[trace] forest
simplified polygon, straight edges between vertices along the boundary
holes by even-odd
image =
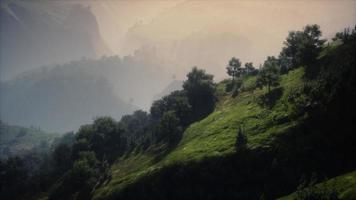
[[[28,153],[13,156],[1,149],[0,155],[4,155],[0,162],[0,199],[82,200],[93,199],[99,200],[130,199],[259,199],[335,200],[356,198],[356,161],[354,153],[356,149],[355,121],[356,117],[356,71],[356,27],[348,28],[336,33],[331,41],[324,40],[319,24],[306,25],[302,30],[289,31],[278,56],[268,56],[262,65],[258,66],[249,61],[243,62],[237,55],[226,62],[226,68],[221,68],[230,77],[219,82],[214,82],[214,76],[197,67],[192,67],[183,83],[183,88],[152,102],[149,111],[138,110],[117,120],[111,116],[96,117],[92,123],[81,125],[78,131],[67,133],[61,136],[43,139],[51,143],[37,142]],[[33,133],[35,129],[20,129],[1,122],[1,128],[7,131],[11,141]],[[0,138],[6,137],[3,130]]]

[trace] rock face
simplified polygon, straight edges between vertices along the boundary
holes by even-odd
[[[85,7],[78,5],[67,3],[42,2],[6,1],[1,2],[0,17],[0,25],[1,23],[0,36],[1,49],[0,58],[1,62],[0,67],[1,73],[0,77],[2,80],[11,78],[21,72],[35,68],[39,66],[65,62],[79,59],[83,57],[96,57],[111,53],[106,46],[102,39],[96,19],[89,7]]]

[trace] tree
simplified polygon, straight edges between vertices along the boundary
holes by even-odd
[[[307,25],[303,31],[291,31],[285,41],[284,46],[279,56],[279,57],[283,62],[283,67],[290,69],[298,67],[303,65],[309,67],[314,64],[317,57],[321,51],[322,47],[325,42],[326,41],[320,38],[322,34],[319,25],[313,24],[315,25]]]
[[[101,160],[106,157],[112,163],[116,158],[124,152],[126,145],[126,140],[122,136],[124,132],[124,128],[117,122],[113,118],[109,117],[99,117],[94,120],[93,124],[87,125],[82,126],[77,133],[76,142],[74,143],[73,150],[74,159],[77,159],[80,152],[83,151],[94,151],[98,159]]]
[[[243,71],[242,67],[241,69],[241,64],[240,60],[234,57],[232,57],[228,64],[227,68],[226,66],[227,72],[227,74],[233,78],[233,81],[236,77],[240,77],[242,75]]]
[[[190,116],[192,113],[192,107],[189,102],[188,96],[186,91],[175,91],[171,93],[172,94],[166,96],[161,99],[154,102],[153,103],[150,109],[151,116],[153,120],[158,120],[162,117],[165,112],[170,111],[174,111],[182,124],[184,126],[188,125],[190,122]]]
[[[313,24],[315,25],[307,25],[304,29],[303,36],[304,34],[303,40],[299,46],[299,50],[301,55],[301,60],[302,64],[309,66],[310,64],[314,64],[316,59],[321,51],[324,44],[326,40],[320,38],[322,34],[321,30],[319,25]]]
[[[244,64],[246,65],[245,66],[244,70],[247,75],[255,75],[257,71],[255,67],[254,67],[252,62],[248,62]]]
[[[266,85],[268,89],[268,93],[270,92],[270,88],[273,87],[278,86],[279,84],[280,79],[278,67],[278,60],[274,57],[272,56],[271,58],[270,55],[264,63],[263,67],[260,71],[257,78],[256,83],[257,86],[261,88]]]
[[[100,117],[95,119],[93,125],[93,129],[94,133],[90,141],[92,148],[95,152],[98,159],[103,159],[104,155],[110,162],[114,161],[117,157],[119,155],[123,152],[126,145],[124,140],[121,136],[124,131],[122,127],[111,117]]]
[[[97,159],[94,152],[89,151],[87,152],[80,152],[79,157],[74,163],[72,167],[61,179],[61,184],[55,184],[50,193],[49,198],[54,200],[59,199],[91,199],[92,190],[98,183],[101,179],[102,176],[106,176],[105,172],[107,171],[105,168],[106,162],[101,163]],[[75,196],[75,198],[72,197]]]
[[[335,38],[332,38],[333,41],[340,40],[345,43],[352,39],[354,36],[355,38],[356,32],[356,25],[351,31],[349,27],[344,29],[342,32],[337,32],[334,37]]]
[[[190,104],[192,108],[192,114],[190,118],[192,122],[193,121],[198,120],[212,112],[215,106],[216,99],[215,94],[216,85],[213,82],[213,75],[208,74],[203,70],[196,68],[198,67],[194,67],[187,75],[187,80],[183,84],[183,88],[187,95]]]
[[[57,173],[59,173],[61,174],[68,170],[72,165],[71,151],[71,147],[69,145],[62,143],[57,146],[56,147],[52,154],[52,158],[54,162],[54,165],[56,169]]]
[[[169,111],[164,113],[157,126],[155,131],[157,140],[160,141],[165,141],[171,146],[175,144],[180,140],[181,136],[183,130],[180,124],[179,118],[177,117],[175,112],[173,111]]]
[[[137,110],[132,114],[123,116],[120,121],[119,124],[123,127],[125,134],[124,136],[128,142],[127,150],[129,151],[133,149],[136,143],[137,144],[145,137],[146,137],[147,133],[150,129],[152,124],[152,121],[150,115],[146,112],[141,110]]]

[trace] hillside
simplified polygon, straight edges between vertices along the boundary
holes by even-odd
[[[355,46],[352,42],[349,46],[335,43],[324,48],[317,60],[317,66],[321,66],[322,76],[314,81],[308,81],[306,77],[311,75],[302,68],[297,68],[281,76],[280,86],[273,88],[269,94],[266,89],[254,89],[256,77],[252,76],[245,78],[242,92],[233,98],[230,93],[225,92],[227,81],[223,81],[217,85],[217,92],[218,100],[215,110],[205,118],[188,126],[184,132],[181,140],[174,148],[168,151],[161,151],[160,146],[152,146],[146,151],[137,150],[123,156],[111,166],[110,178],[94,191],[93,199],[184,199],[188,197],[192,199],[274,199],[289,194],[297,189],[302,177],[312,177],[317,171],[317,180],[327,177],[335,177],[355,169],[355,163],[352,154],[354,150],[354,136],[352,132],[352,114],[350,107],[354,95],[351,83],[354,79],[353,65],[355,61],[352,56]],[[237,138],[240,126],[247,137],[247,147],[239,147]],[[345,183],[341,192],[354,190],[353,180],[349,183]],[[333,82],[346,74],[350,74],[342,82]],[[351,60],[347,64],[342,60]],[[333,87],[327,84],[334,83]]]
[[[322,39],[319,25],[306,25],[303,31],[290,31],[279,56],[269,56],[258,70],[249,62],[242,64],[239,58],[234,57],[229,60],[226,70],[231,79],[226,79],[218,83],[214,82],[214,76],[195,66],[188,72],[180,90],[174,91],[153,102],[148,112],[141,110],[122,116],[120,120],[107,116],[95,118],[92,123],[82,125],[76,133],[70,133],[62,137],[43,158],[41,164],[34,170],[22,168],[24,160],[18,158],[10,158],[0,165],[2,184],[0,190],[0,197],[19,199],[38,199],[59,200],[66,199],[85,200],[89,199],[102,200],[113,200],[117,199],[134,200],[229,199],[276,199],[282,197],[300,200],[313,199],[353,199],[354,189],[353,172],[356,168],[356,161],[353,154],[356,150],[354,128],[356,92],[355,50],[356,46],[356,29],[337,33],[333,41],[329,43]],[[102,78],[92,83],[100,84],[99,91],[107,91],[98,95],[104,99],[111,95],[110,89]],[[325,182],[326,178],[339,177],[341,182],[333,181]],[[36,158],[24,157],[30,161],[36,162]],[[55,67],[55,72],[66,67]],[[18,194],[14,191],[24,191]]]
[[[338,195],[338,198],[341,200],[355,199],[356,197],[356,171],[354,171],[349,173],[335,177],[321,183],[317,184],[313,187],[324,189],[325,187],[337,191]],[[289,195],[278,199],[279,200],[294,200],[297,194],[293,193]]]
[[[186,167],[193,163],[199,165],[207,161],[217,159],[224,159],[229,160],[229,157],[235,153],[235,146],[238,124],[244,124],[244,128],[248,138],[248,148],[252,150],[255,149],[267,149],[276,145],[276,137],[289,131],[298,125],[298,120],[302,120],[303,116],[293,116],[293,111],[287,99],[292,91],[299,88],[302,84],[301,79],[303,75],[303,69],[297,69],[282,77],[282,83],[280,88],[276,88],[276,91],[284,91],[276,101],[272,109],[260,105],[259,100],[266,92],[266,90],[247,91],[242,93],[236,98],[231,98],[231,94],[223,92],[225,87],[224,82],[218,85],[219,101],[214,112],[204,119],[191,125],[187,128],[181,141],[176,148],[158,160],[153,154],[147,153],[135,153],[128,155],[112,166],[112,180],[95,192],[94,199],[114,199],[116,193],[119,197],[122,191],[138,182],[145,181],[146,177],[153,177],[171,166],[180,167]],[[255,77],[251,77],[244,82],[247,89],[252,82]]]
[[[39,151],[41,147],[43,151],[47,151],[49,148],[52,142],[58,135],[52,133],[48,133],[40,130],[37,128],[26,128],[18,126],[14,126],[6,124],[2,122],[0,124],[0,159],[5,159],[12,156],[20,156],[36,148],[38,148]]]

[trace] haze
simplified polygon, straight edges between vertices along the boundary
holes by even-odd
[[[88,123],[95,117],[101,115],[109,115],[118,118],[137,109],[149,110],[152,101],[175,90],[180,88],[187,72],[195,65],[214,75],[215,82],[227,78],[225,67],[229,59],[234,56],[239,58],[242,62],[253,62],[257,67],[269,56],[277,56],[289,31],[300,30],[307,24],[319,24],[325,38],[330,39],[337,32],[356,24],[356,1],[195,1],[123,1],[117,0],[89,1],[39,1],[10,0],[1,2],[0,84],[0,108],[1,120],[11,124],[27,126],[39,126],[49,130],[64,132],[77,129],[81,124]]]
[[[97,17],[102,34],[110,48],[116,53],[122,55],[129,54],[142,45],[149,45],[156,46],[163,59],[174,61],[173,68],[182,68],[183,72],[177,74],[184,75],[188,67],[195,65],[206,68],[219,79],[225,77],[224,70],[221,70],[226,64],[229,57],[236,56],[245,61],[252,61],[257,64],[261,63],[269,55],[277,55],[289,30],[299,30],[307,24],[320,24],[324,37],[331,38],[335,32],[355,24],[356,18],[356,1],[132,1],[96,1],[89,3]],[[186,59],[180,54],[189,49],[193,49],[189,53]],[[185,63],[179,66],[175,66],[176,63]],[[205,49],[208,43],[209,49]],[[214,54],[212,58],[208,56]]]

